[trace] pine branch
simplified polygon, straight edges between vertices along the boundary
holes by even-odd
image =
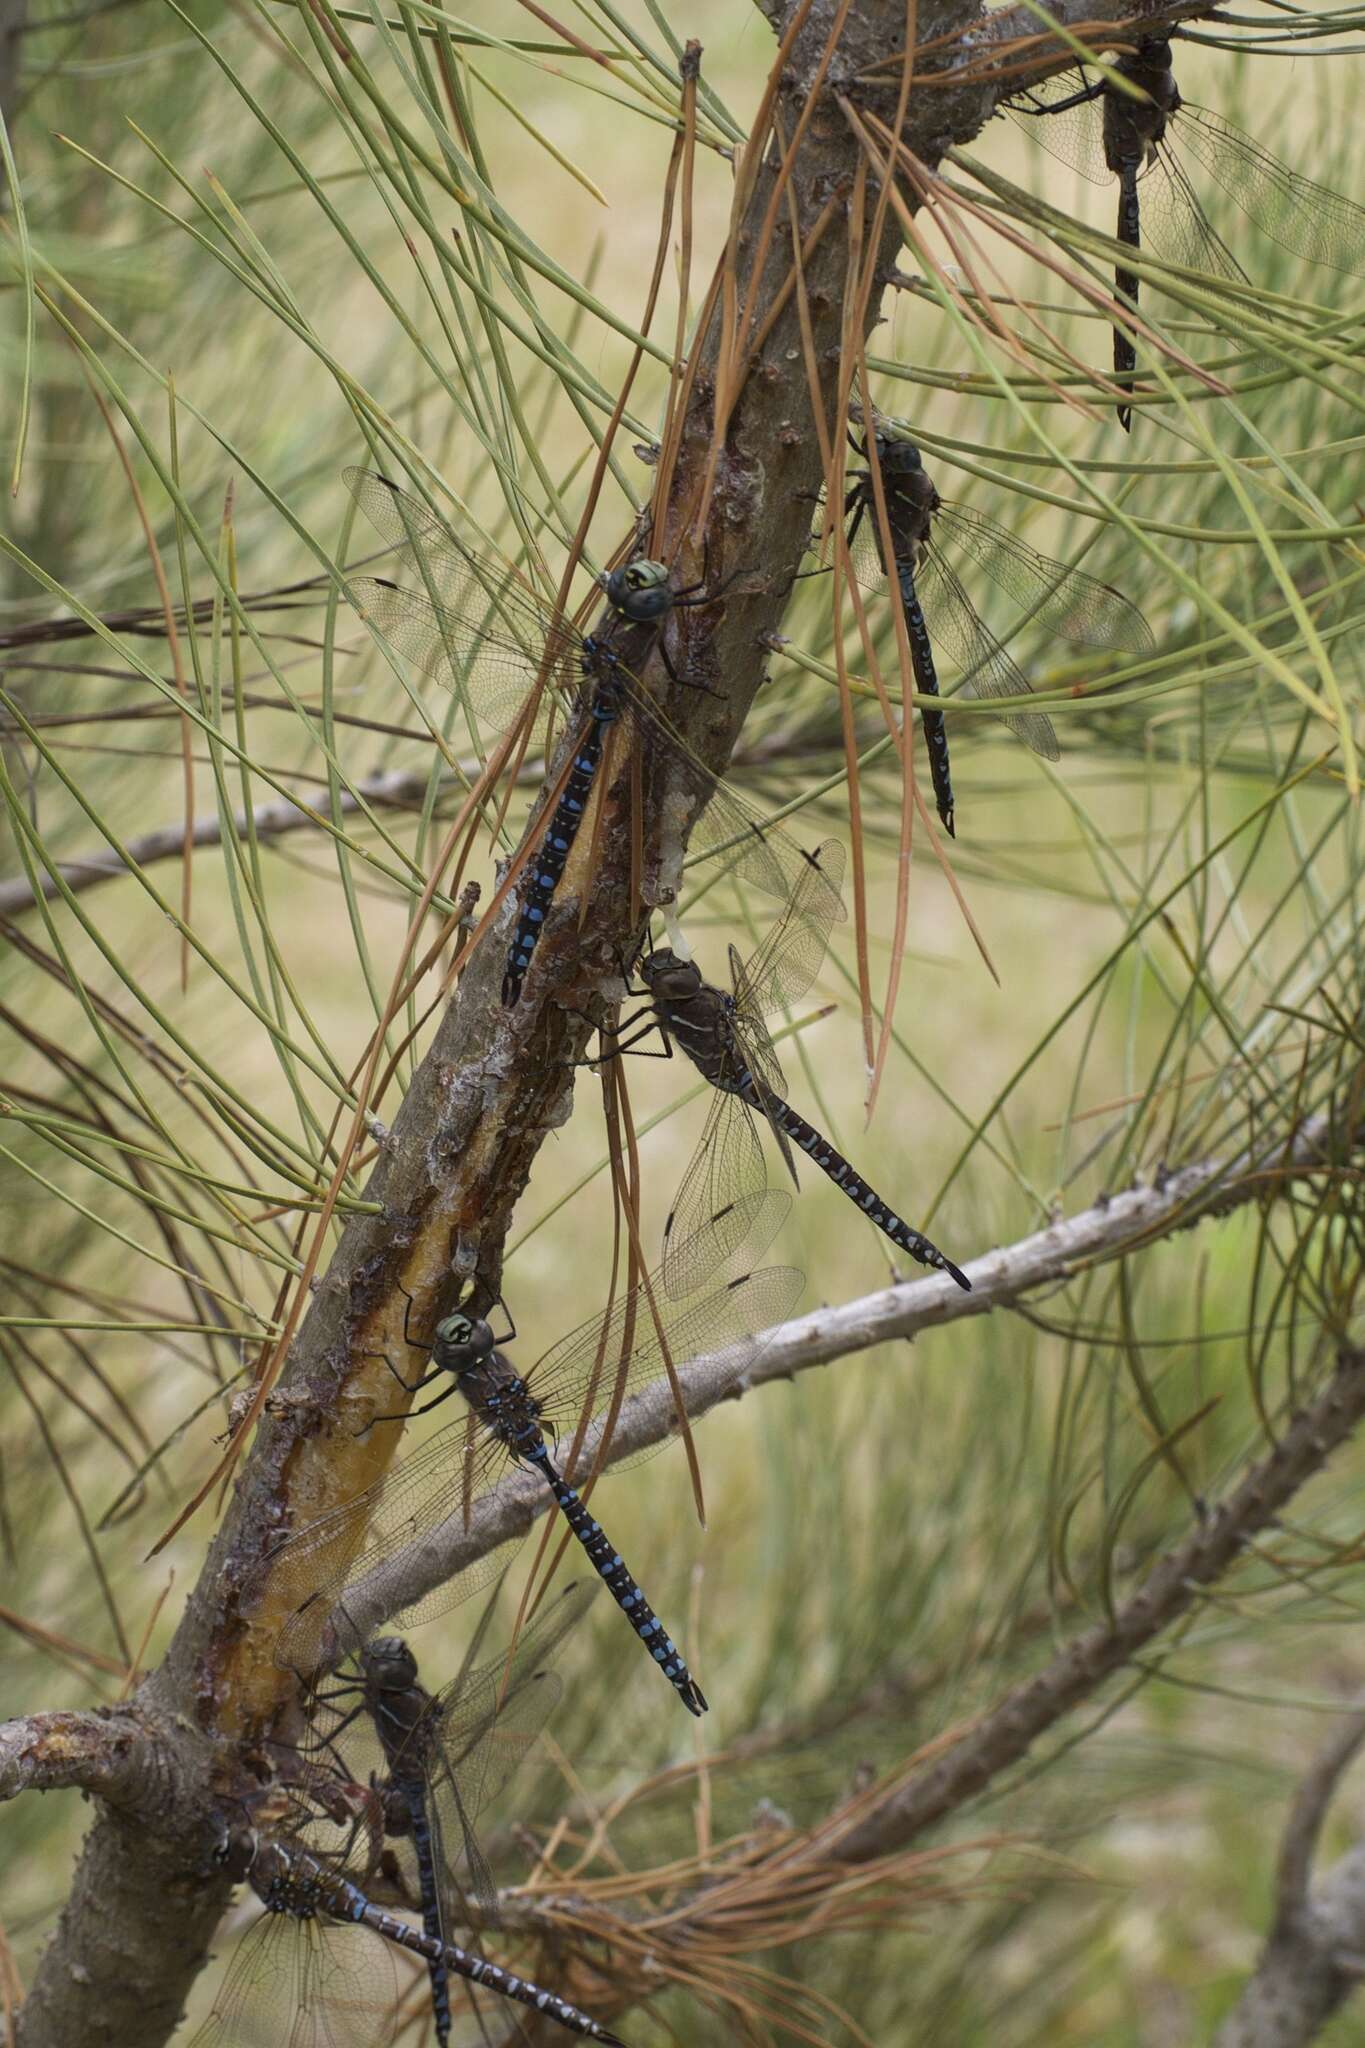
[[[284,1618],[261,1591],[262,1567],[280,1530],[356,1493],[379,1472],[397,1431],[355,1435],[360,1422],[392,1407],[392,1381],[381,1354],[399,1343],[410,1296],[421,1328],[449,1301],[456,1274],[491,1301],[499,1290],[503,1237],[545,1136],[565,1123],[588,1031],[581,990],[615,974],[620,951],[632,939],[633,857],[628,778],[602,793],[608,826],[570,863],[523,1000],[509,1013],[499,997],[509,910],[486,931],[404,1100],[364,1194],[378,1213],[349,1221],[293,1340],[283,1390],[304,1393],[308,1404],[265,1418],[164,1664],[143,1690],[149,1712],[198,1718],[205,1738],[252,1739],[289,1706],[291,1679],[274,1667],[269,1648]],[[786,170],[772,150],[746,160],[747,196],[727,257],[741,304],[752,303],[764,337],[755,372],[736,378],[724,292],[697,342],[669,504],[659,508],[660,552],[689,568],[695,543],[686,533],[708,478],[707,572],[718,583],[761,564],[765,585],[690,616],[689,666],[708,689],[673,690],[646,631],[620,644],[707,769],[722,769],[763,675],[755,647],[778,626],[809,531],[809,505],[823,482],[820,436],[789,431],[808,412],[807,349],[818,368],[826,417],[835,413],[849,255],[842,235],[816,237],[794,292],[789,217],[806,237],[834,194],[854,191],[859,147],[833,102],[823,64],[829,21],[817,8],[794,37],[776,96],[785,135],[800,138]],[[18,2029],[22,2048],[117,2040],[120,2048],[154,2048],[167,2033],[164,2010],[148,2011],[140,1972],[109,1971],[86,1951],[94,1932],[74,1905],[41,1965]],[[178,2003],[188,1989],[216,1899],[191,1858],[183,1876],[196,1884],[194,1916],[172,1936],[143,1860],[102,1821],[86,1844],[76,1892],[160,1952],[169,1997]],[[927,161],[976,132],[990,110],[989,92],[978,87],[912,104],[905,139]],[[855,77],[896,51],[905,28],[902,8],[866,0],[843,16],[839,66]],[[645,786],[640,816],[686,835],[703,791],[680,798],[662,782]],[[921,14],[920,31],[951,30],[973,17],[967,0],[943,0]],[[714,405],[726,390],[725,462],[712,469]],[[550,769],[551,786],[577,737],[571,733]],[[893,257],[897,231],[887,226],[880,261]],[[821,78],[822,104],[805,104]]]
[[[1311,1884],[1312,1866],[1327,1810],[1344,1774],[1365,1744],[1365,1709],[1357,1705],[1305,1775],[1288,1817],[1280,1857],[1274,1920],[1257,1968],[1216,2036],[1213,2048],[1306,2048],[1357,1987],[1365,1970],[1365,1846],[1357,1845],[1336,1862],[1315,1888]]]
[[[158,1774],[160,1758],[156,1740],[133,1706],[87,1712],[45,1712],[0,1725],[0,1800],[8,1800],[27,1790],[44,1791],[73,1787],[145,1813],[150,1805],[149,1788]]]
[[[321,787],[293,802],[277,798],[233,814],[232,830],[239,843],[270,843],[301,831],[314,832],[319,815],[329,818],[354,815],[366,806],[409,809],[421,804],[431,789],[429,772],[389,770],[358,781],[354,790],[340,789],[335,799]],[[40,898],[51,901],[63,895],[58,876],[71,894],[80,894],[103,883],[126,877],[134,866],[143,870],[163,861],[182,858],[186,848],[183,822],[157,827],[127,842],[125,861],[113,848],[99,849],[57,863],[57,875],[45,872],[36,891],[23,876],[0,883],[0,919],[30,910]],[[222,844],[223,828],[216,810],[195,819],[190,843],[197,849]],[[468,781],[472,781],[478,769],[471,764]],[[454,776],[445,779],[455,788]]]
[[[1082,1634],[1040,1673],[1017,1688],[880,1811],[872,1825],[849,1836],[842,1851],[851,1862],[883,1855],[910,1843],[960,1809],[1027,1754],[1037,1740],[1166,1632],[1195,1603],[1200,1589],[1217,1583],[1255,1536],[1271,1526],[1300,1489],[1321,1470],[1332,1453],[1348,1440],[1365,1413],[1365,1351],[1342,1351],[1334,1375],[1311,1404],[1294,1415],[1271,1453],[1248,1472],[1222,1503],[1209,1509],[1186,1540],[1165,1555],[1108,1621]]]

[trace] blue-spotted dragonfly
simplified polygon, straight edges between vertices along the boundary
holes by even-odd
[[[416,1657],[402,1637],[374,1636],[328,1683],[314,1692],[311,1703],[312,1743],[337,1759],[350,1781],[377,1789],[386,1837],[398,1843],[405,1893],[420,1905],[426,1933],[444,1948],[457,1926],[497,1927],[500,1923],[496,1887],[474,1824],[510,1782],[562,1696],[563,1684],[550,1665],[599,1591],[595,1583],[570,1586],[517,1636],[514,1648],[477,1667],[474,1662],[492,1611],[486,1613],[456,1677],[437,1694],[420,1682]],[[436,2036],[442,2048],[450,2035],[450,1970],[444,1955],[428,1956]]]
[[[1357,274],[1365,267],[1365,209],[1287,168],[1253,138],[1219,115],[1183,99],[1174,77],[1171,40],[1163,36],[1140,39],[1112,61],[1112,70],[1142,96],[1137,98],[1077,67],[1012,97],[1007,108],[1050,152],[1095,182],[1119,181],[1116,239],[1135,250],[1145,245],[1170,263],[1232,280],[1249,281],[1241,262],[1208,221],[1184,161],[1186,156],[1230,197],[1260,232],[1298,256],[1332,269]],[[1118,385],[1131,392],[1136,360],[1130,332],[1118,324],[1113,330],[1113,359]],[[1138,275],[1121,265],[1114,274],[1116,295],[1136,307],[1140,292]],[[1117,415],[1126,431],[1131,426],[1131,407],[1125,402]]]
[[[917,691],[932,699],[940,696],[936,646],[961,667],[963,695],[998,701],[998,716],[1018,738],[1042,758],[1054,761],[1061,755],[1052,721],[1039,709],[1025,708],[1033,695],[1027,677],[977,613],[952,558],[978,569],[1037,629],[1057,639],[1143,656],[1153,650],[1152,634],[1138,609],[1112,587],[1039,553],[986,514],[941,500],[914,442],[877,427],[876,449],[892,546],[891,576],[885,573],[871,470],[855,473],[846,492],[844,507],[851,558],[860,582],[874,588],[888,582],[902,606]],[[955,805],[943,713],[926,706],[921,715],[937,811],[950,836],[955,830]],[[866,457],[866,442],[852,441],[856,451]]]
[[[314,1705],[324,1724],[314,1747],[343,1763],[343,1773],[324,1774],[315,1756],[296,1760],[301,1787],[270,1825],[225,1825],[216,1863],[232,1878],[249,1882],[267,1912],[243,1938],[193,2048],[242,2048],[242,2044],[288,2042],[291,2048],[390,2048],[403,2012],[393,1951],[402,1948],[427,1963],[439,2042],[450,2039],[450,1985],[470,1986],[476,2039],[491,2040],[477,1992],[530,2009],[579,2037],[619,2045],[619,2037],[559,1995],[452,1940],[454,1882],[445,1857],[465,1848],[468,1891],[479,1893],[488,1918],[493,1885],[473,1840],[472,1821],[509,1778],[558,1696],[558,1680],[544,1668],[597,1589],[568,1587],[507,1654],[433,1698],[422,1690],[405,1740],[359,1740],[332,1695]],[[416,1886],[424,1924],[416,1928],[374,1899],[384,1833],[426,1843],[427,1878]],[[389,1645],[375,1644],[374,1697],[397,1668]],[[356,1781],[369,1763],[381,1765],[369,1790]]]
[[[714,601],[720,595],[691,588],[672,592],[666,565],[646,559],[625,564],[603,586],[618,618],[604,633],[584,635],[506,562],[475,552],[418,500],[379,474],[351,468],[344,477],[358,503],[382,535],[401,546],[403,571],[418,587],[375,576],[349,579],[364,615],[396,650],[457,693],[471,717],[503,731],[513,724],[539,682],[563,703],[576,704],[578,738],[566,781],[525,870],[518,918],[504,973],[503,1000],[510,1007],[518,1000],[612,735],[618,728],[653,755],[666,755],[706,804],[691,838],[696,850],[714,849],[740,881],[786,901],[805,865],[800,847],[778,827],[767,825],[743,799],[703,768],[632,673],[617,644],[617,625],[656,627],[671,609]]]
[[[282,1597],[294,1610],[280,1637],[275,1659],[303,1676],[316,1671],[335,1654],[364,1646],[348,1615],[347,1592],[381,1564],[447,1525],[467,1525],[477,1500],[513,1463],[535,1472],[655,1663],[693,1714],[705,1712],[706,1698],[621,1557],[577,1491],[595,1471],[601,1443],[584,1434],[595,1417],[607,1438],[628,1395],[692,1356],[706,1355],[716,1385],[730,1385],[750,1369],[799,1298],[805,1276],[790,1267],[742,1271],[741,1256],[759,1257],[776,1234],[791,1204],[787,1194],[769,1190],[733,1205],[724,1285],[697,1301],[668,1303],[662,1270],[651,1275],[609,1309],[565,1337],[522,1374],[500,1348],[516,1331],[496,1338],[488,1321],[459,1312],[441,1319],[430,1345],[429,1369],[410,1382],[388,1361],[395,1378],[411,1393],[439,1381],[442,1390],[415,1415],[458,1393],[468,1412],[361,1494],[288,1539],[267,1564]],[[507,1566],[505,1546],[402,1610],[399,1621],[404,1631],[462,1600]]]
[[[786,1082],[765,1020],[800,1001],[820,970],[831,934],[826,906],[837,898],[844,867],[844,848],[831,839],[813,854],[808,876],[768,935],[746,962],[729,947],[730,987],[722,989],[707,981],[694,961],[680,958],[671,948],[656,948],[638,963],[643,987],[628,992],[649,998],[648,1019],[640,1029],[642,1013],[623,1021],[604,1056],[615,1058],[657,1030],[669,1055],[674,1041],[716,1093],[701,1136],[666,1224],[662,1272],[668,1292],[685,1297],[703,1284],[732,1251],[737,1222],[767,1183],[759,1128],[769,1131],[796,1184],[795,1145],[900,1249],[971,1291],[968,1279],[939,1249],[892,1210],[827,1139],[788,1104]]]

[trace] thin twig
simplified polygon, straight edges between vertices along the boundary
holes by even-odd
[[[293,832],[316,829],[316,813],[333,810],[332,794],[320,786],[295,803],[278,798],[253,807],[249,818],[242,809],[233,814],[233,830],[244,843],[251,832],[259,840],[275,840]],[[389,770],[360,781],[353,790],[339,790],[334,808],[339,815],[352,815],[368,804],[407,809],[421,804],[430,788],[429,772]],[[96,850],[58,864],[57,871],[73,894],[129,874],[133,869],[113,848]],[[128,860],[141,868],[184,855],[184,826],[180,823],[157,827],[127,843]],[[39,895],[53,901],[61,892],[55,875],[46,872],[36,893],[26,878],[14,878],[0,885],[0,916],[15,916],[33,907]],[[197,848],[221,843],[222,822],[217,812],[194,821],[193,842]]]

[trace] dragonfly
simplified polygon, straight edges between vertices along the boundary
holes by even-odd
[[[597,1455],[583,1443],[590,1421],[600,1417],[604,1442],[627,1395],[665,1373],[666,1363],[705,1354],[721,1387],[736,1382],[760,1357],[804,1288],[804,1274],[793,1268],[736,1271],[742,1255],[762,1256],[791,1206],[785,1192],[766,1190],[737,1204],[727,1230],[731,1249],[722,1286],[699,1299],[668,1305],[661,1270],[554,1345],[523,1375],[499,1347],[515,1338],[515,1327],[496,1337],[488,1321],[459,1310],[438,1322],[429,1349],[429,1369],[410,1382],[387,1360],[394,1377],[412,1394],[440,1381],[442,1390],[412,1414],[424,1413],[459,1393],[468,1412],[356,1497],[289,1538],[268,1565],[293,1609],[276,1645],[276,1662],[303,1675],[320,1669],[337,1647],[360,1648],[346,1605],[347,1591],[388,1559],[449,1523],[468,1525],[475,1502],[512,1464],[537,1472],[595,1569],[660,1670],[693,1715],[707,1711],[706,1697],[629,1570],[576,1489],[595,1472]],[[506,1545],[403,1610],[399,1625],[405,1630],[444,1611],[506,1568]]]
[[[410,494],[381,474],[353,468],[344,473],[348,488],[379,533],[401,546],[403,571],[421,587],[374,576],[349,579],[365,618],[420,670],[453,690],[472,718],[504,731],[513,725],[539,683],[578,704],[578,735],[565,784],[525,871],[517,924],[508,952],[502,988],[504,1005],[517,1004],[614,730],[622,727],[634,745],[681,763],[707,802],[693,835],[694,845],[720,853],[740,880],[785,902],[802,869],[801,847],[702,767],[632,672],[616,642],[620,626],[657,626],[672,609],[717,601],[720,591],[672,590],[666,564],[640,557],[611,573],[602,585],[616,616],[603,633],[584,635],[511,565],[467,547],[454,531]]]
[[[385,1834],[406,1844],[413,1871],[404,1873],[406,1892],[420,1903],[425,1931],[440,1950],[427,1955],[436,2038],[444,2048],[451,2031],[449,1964],[444,1952],[454,1925],[471,1923],[471,1902],[481,1925],[499,1925],[496,1885],[475,1832],[476,1819],[508,1785],[562,1696],[562,1680],[548,1667],[597,1594],[595,1583],[570,1586],[519,1635],[513,1648],[480,1667],[473,1667],[489,1609],[454,1681],[435,1695],[420,1683],[416,1657],[402,1637],[375,1637],[363,1645],[350,1669],[313,1694],[313,1738],[340,1761],[349,1782],[371,1785],[379,1794]]]
[[[534,2009],[575,2035],[622,2048],[621,2038],[554,1993],[459,1946],[414,1927],[379,1907],[349,1874],[343,1857],[315,1853],[297,1839],[239,1827],[228,1834],[217,1860],[234,1881],[248,1880],[266,1913],[243,1937],[208,2018],[189,2048],[239,2048],[244,2041],[289,2043],[289,2048],[391,2048],[401,2005],[392,1949],[403,1948],[485,1990]]]
[[[1102,79],[1071,87],[1074,70],[1014,97],[1008,111],[1021,118],[1053,154],[1095,182],[1119,179],[1117,240],[1135,250],[1146,244],[1173,264],[1244,282],[1250,281],[1237,258],[1212,227],[1199,201],[1184,160],[1186,156],[1227,193],[1261,232],[1293,253],[1331,269],[1358,274],[1365,259],[1365,209],[1294,172],[1226,118],[1184,100],[1175,81],[1170,38],[1150,36],[1114,60],[1112,69],[1145,96],[1135,100]],[[1118,324],[1113,331],[1113,359],[1118,385],[1131,392],[1136,358],[1130,331]],[[1121,266],[1115,272],[1116,295],[1136,307],[1140,293],[1137,274]],[[1131,428],[1132,406],[1124,402],[1117,411],[1124,430]]]
[[[827,1139],[792,1108],[766,1018],[798,1002],[818,974],[830,936],[821,908],[843,877],[844,848],[833,839],[820,848],[806,889],[799,888],[788,909],[746,963],[729,947],[730,988],[723,990],[706,981],[696,963],[667,948],[656,949],[638,964],[643,986],[630,992],[648,997],[649,1012],[622,1021],[622,1032],[638,1026],[631,1037],[619,1037],[609,1056],[630,1050],[656,1031],[669,1057],[674,1041],[716,1093],[700,1139],[665,1227],[662,1271],[666,1290],[682,1297],[697,1290],[730,1252],[733,1222],[766,1184],[766,1168],[758,1127],[766,1127],[797,1184],[793,1145],[802,1150],[891,1241],[919,1262],[948,1274],[966,1292],[972,1284],[946,1255],[892,1210]]]
[[[917,691],[932,699],[940,695],[935,646],[942,648],[962,668],[966,696],[1025,701],[1033,695],[1027,678],[979,616],[950,557],[968,559],[1036,625],[1056,638],[1141,655],[1154,651],[1152,634],[1137,607],[1110,586],[1037,552],[983,512],[942,501],[924,466],[918,445],[877,426],[875,440],[893,552],[892,577],[902,606]],[[871,469],[854,474],[844,500],[846,531],[855,570],[863,584],[877,588],[885,574]],[[955,801],[944,717],[938,709],[923,707],[922,721],[937,813],[950,836],[955,836]],[[998,714],[1013,733],[1043,759],[1058,761],[1060,750],[1051,720],[1039,709],[1001,710]],[[867,460],[867,443],[849,436],[855,451]]]

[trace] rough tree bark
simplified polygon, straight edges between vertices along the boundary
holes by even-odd
[[[171,2034],[219,1919],[228,1888],[209,1874],[211,1780],[285,1705],[292,1681],[274,1667],[269,1650],[280,1622],[259,1568],[279,1534],[372,1481],[401,1432],[354,1433],[370,1415],[394,1407],[394,1385],[379,1353],[400,1348],[408,1295],[419,1327],[428,1328],[460,1280],[496,1295],[505,1231],[545,1136],[566,1120],[588,1028],[578,1010],[596,983],[612,975],[629,927],[629,811],[620,786],[607,796],[609,825],[596,846],[592,900],[580,929],[577,905],[589,835],[583,835],[521,1003],[509,1014],[498,999],[509,913],[477,949],[396,1118],[364,1195],[380,1212],[350,1221],[293,1344],[282,1387],[305,1400],[264,1419],[165,1661],[141,1689],[133,1712],[161,1743],[154,1791],[98,1808],[66,1907],[18,2021],[19,2048],[155,2048]],[[762,676],[762,637],[778,628],[822,479],[818,440],[810,425],[798,293],[779,312],[733,406],[706,534],[707,573],[717,581],[761,563],[765,581],[688,620],[688,659],[718,694],[669,693],[668,712],[708,768],[722,769]],[[852,195],[859,149],[834,93],[893,114],[894,86],[866,87],[861,75],[901,49],[908,12],[900,0],[856,0],[844,15],[835,64],[810,100],[838,8],[821,0],[803,13],[777,99],[784,137],[801,136],[790,185],[803,234],[834,194]],[[846,235],[826,233],[805,264],[806,304],[827,417],[832,415],[848,284]],[[720,334],[715,324],[702,338],[661,551],[691,563],[677,526],[709,455]],[[989,83],[911,91],[904,140],[927,165],[978,132],[995,104]],[[760,323],[788,280],[793,249],[785,198],[758,278],[752,275],[776,170],[764,161],[733,248],[741,305],[754,285]],[[983,18],[971,0],[921,0],[915,19],[920,42],[935,41]],[[1035,17],[1025,11],[992,18],[991,38],[1036,34]],[[1129,20],[1117,4],[1059,6],[1063,20]],[[1139,13],[1151,24],[1202,11],[1187,3]],[[803,10],[764,6],[779,36]],[[888,225],[879,257],[889,268],[898,238]],[[657,658],[645,676],[666,691]]]

